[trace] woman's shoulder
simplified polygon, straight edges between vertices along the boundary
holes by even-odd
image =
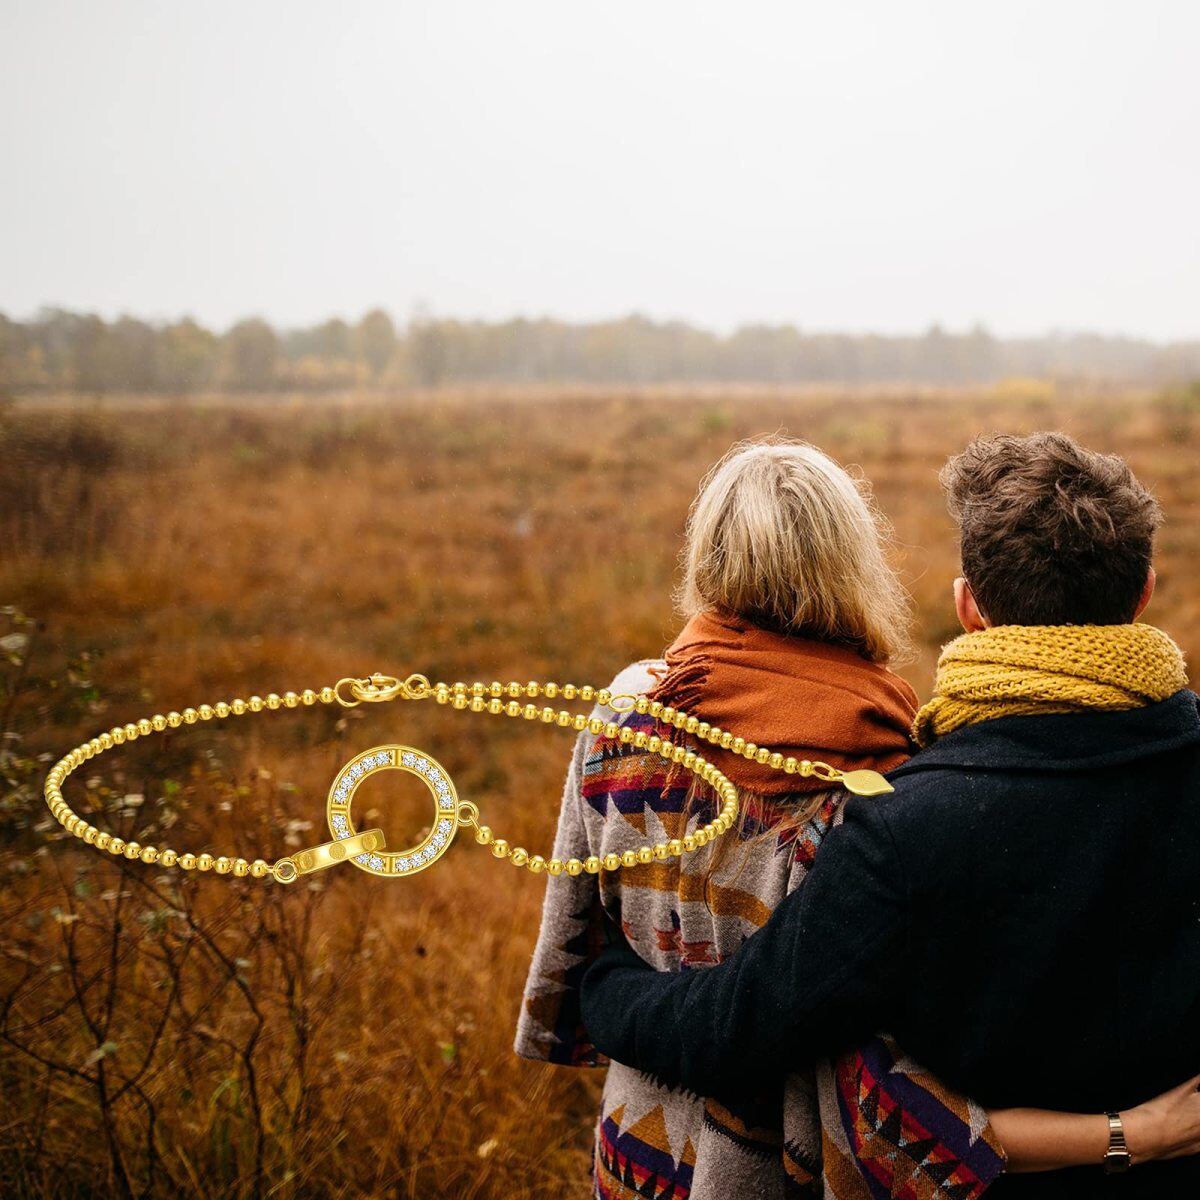
[[[608,686],[607,690],[613,695],[629,694],[636,695],[646,692],[653,688],[658,682],[658,673],[665,665],[662,659],[649,658],[636,661],[628,665],[619,671]]]

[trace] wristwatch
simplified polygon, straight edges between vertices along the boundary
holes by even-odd
[[[1132,1158],[1127,1146],[1122,1119],[1119,1113],[1109,1112],[1107,1116],[1109,1127],[1109,1145],[1102,1162],[1105,1173],[1113,1174],[1126,1172],[1132,1164]]]

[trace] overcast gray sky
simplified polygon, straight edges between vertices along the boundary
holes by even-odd
[[[982,321],[1001,334],[1079,328],[1163,337],[1200,337],[1200,4],[1179,2],[778,2],[383,0],[377,3],[243,0],[0,0],[0,121],[5,169],[0,195],[0,309],[23,317],[45,303],[158,317],[190,313],[219,326],[251,313],[292,325],[381,304],[403,319],[422,301],[437,314],[491,317],[550,314],[579,320],[636,311],[726,328],[750,319],[884,333]]]

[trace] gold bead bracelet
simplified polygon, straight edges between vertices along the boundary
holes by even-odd
[[[700,848],[732,827],[740,810],[737,788],[716,766],[690,748],[621,723],[532,703],[537,698],[589,701],[620,715],[636,712],[759,764],[803,777],[813,777],[864,796],[892,790],[882,776],[867,770],[844,772],[824,763],[782,755],[646,696],[570,684],[540,683],[432,683],[417,673],[404,680],[377,674],[364,678],[342,678],[335,686],[202,705],[117,726],[75,747],[49,770],[43,792],[51,813],[68,832],[100,850],[149,864],[289,883],[303,875],[347,861],[370,873],[391,878],[419,873],[445,854],[458,827],[474,827],[476,842],[490,846],[493,855],[536,874],[578,876],[670,859]],[[449,773],[427,753],[402,744],[380,745],[355,756],[337,774],[328,793],[326,812],[331,841],[275,860],[186,853],[125,840],[98,828],[69,808],[61,788],[70,773],[103,752],[145,736],[195,723],[270,710],[336,703],[344,707],[402,699],[415,701],[429,698],[458,710],[521,718],[618,740],[678,764],[712,787],[722,807],[715,818],[687,835],[600,857],[547,859],[495,837],[473,802],[459,799]],[[362,779],[385,768],[420,776],[434,799],[434,819],[420,842],[402,851],[386,851],[383,830],[355,831],[350,811],[354,793]]]

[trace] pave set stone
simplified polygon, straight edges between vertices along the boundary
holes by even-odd
[[[375,750],[357,759],[343,770],[330,793],[328,808],[329,826],[334,837],[340,839],[353,835],[354,829],[349,819],[348,808],[357,785],[364,777],[382,768],[399,768],[421,777],[436,798],[435,823],[419,849],[399,853],[365,853],[355,856],[352,861],[373,873],[393,875],[410,874],[423,868],[443,854],[455,834],[457,800],[448,777],[438,764],[418,751],[403,746],[389,750]]]

